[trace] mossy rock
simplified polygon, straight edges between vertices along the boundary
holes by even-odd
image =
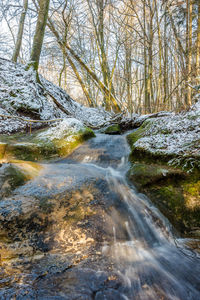
[[[149,120],[146,120],[139,128],[135,130],[127,136],[127,140],[131,148],[131,152],[129,157],[130,161],[134,163],[137,160],[146,162],[147,163],[151,163],[153,159],[154,163],[160,163],[161,162],[165,164],[170,160],[176,157],[176,154],[169,155],[165,155],[162,151],[157,151],[153,153],[146,149],[138,147],[138,145],[136,148],[135,144],[139,139],[144,137],[147,131],[151,125],[153,119]]]
[[[39,130],[34,132],[32,135],[18,134],[10,136],[11,137],[2,136],[2,140],[4,141],[2,149],[2,158],[9,160],[10,159],[18,159],[22,160],[31,161],[45,160],[52,159],[56,157],[63,157],[71,153],[75,148],[88,139],[95,136],[94,132],[90,128],[85,128],[74,134],[69,133],[64,135],[62,138],[57,138],[51,139],[50,137],[40,138],[40,133],[45,133],[48,129]]]
[[[6,196],[8,196],[13,189],[25,183],[26,179],[26,177],[19,169],[14,166],[10,164],[6,164],[6,166],[1,165],[3,166],[0,169],[0,195],[1,197]]]
[[[196,172],[189,174],[179,169],[170,168],[162,164],[155,164],[155,162],[152,164],[142,161],[140,162],[134,163],[128,173],[128,177],[139,190],[141,192],[145,193],[160,210],[170,221],[179,232],[184,236],[195,237],[199,237],[200,229],[200,174]]]
[[[113,125],[112,125],[106,128],[104,132],[106,134],[111,134],[112,135],[117,134],[121,134],[121,129],[119,124],[115,124]]]

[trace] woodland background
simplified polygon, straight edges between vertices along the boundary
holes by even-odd
[[[196,0],[96,0],[34,0],[13,1],[0,0],[0,22],[1,26],[0,41],[0,56],[24,64],[30,63],[35,41],[34,37],[36,25],[42,10],[43,18],[46,14],[47,21],[40,54],[39,73],[49,80],[63,88],[73,99],[87,106],[94,107],[103,106],[106,110],[125,111],[130,115],[134,113],[151,113],[163,110],[171,110],[180,111],[195,103],[200,81],[200,1]]]

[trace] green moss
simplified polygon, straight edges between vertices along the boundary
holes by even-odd
[[[11,97],[17,97],[17,95],[14,91],[10,91],[9,93]]]
[[[179,232],[186,236],[194,236],[195,234],[193,228],[200,229],[200,206],[196,207],[196,209],[192,209],[188,204],[188,199],[183,192],[182,186],[176,186],[172,184],[171,185],[163,186],[159,187],[159,186],[155,187],[148,192],[150,197],[154,203],[158,206],[161,211],[171,222]]]
[[[157,198],[159,195],[162,199],[162,202],[166,204],[164,205],[170,209],[170,210],[172,209],[176,214],[180,209],[182,212],[184,202],[184,198],[178,189],[172,185],[167,185],[169,186],[163,186],[159,188],[158,186],[157,191]]]
[[[166,129],[162,129],[158,132],[161,134],[167,135],[171,133],[171,131],[169,129],[165,128]]]
[[[39,172],[41,171],[43,167],[40,165],[36,163],[29,161],[14,160],[10,160],[9,163],[16,168],[25,176],[25,180],[29,180],[34,178],[34,177],[38,176]]]
[[[113,125],[112,125],[106,128],[104,132],[106,134],[120,134],[121,133],[121,129],[119,124],[115,124]]]
[[[177,156],[171,155],[165,155],[161,152],[159,152],[153,153],[145,149],[137,147],[137,149],[133,144],[132,149],[132,150],[129,156],[129,160],[133,163],[136,161],[143,162],[149,164],[153,163],[165,165],[166,167],[170,165],[168,165],[169,160],[170,160],[176,157]],[[181,169],[181,166],[179,166],[177,167]]]
[[[85,129],[80,131],[75,135],[73,135],[70,141],[67,140],[67,136],[61,139],[56,139],[52,141],[53,146],[53,150],[54,148],[56,152],[55,154],[62,157],[67,155],[71,153],[72,151],[73,150],[82,143],[90,138],[95,136],[94,132],[91,129],[87,128]]]
[[[149,129],[154,119],[148,119],[144,121],[140,127],[143,128]]]
[[[40,143],[36,144],[32,143],[21,143],[19,144],[11,144],[7,146],[6,153],[7,157],[12,158],[16,158],[21,160],[25,160],[34,161],[39,160],[46,157],[48,158],[54,155],[56,155],[56,151],[54,145],[51,143]]]
[[[200,199],[200,180],[195,183],[188,183],[184,184],[184,192],[188,193],[190,195],[195,197],[199,197]]]
[[[184,199],[183,195],[182,194],[179,189],[171,184],[172,185],[162,186],[155,186],[148,191],[147,193],[151,199],[158,207],[161,211],[170,221],[180,233],[185,233],[186,229],[186,221],[184,216],[186,216],[185,212]]]
[[[128,135],[127,134],[127,138],[129,145],[131,146],[131,150],[133,146],[134,148],[134,143],[139,139],[145,136],[146,133],[149,128],[150,128],[153,121],[153,119],[149,119],[151,120],[146,120],[138,129],[133,131],[133,132]]]
[[[24,133],[19,132],[11,135],[1,134],[0,138],[1,140],[1,142],[9,144],[22,142],[30,142],[30,143],[35,140],[38,134],[46,131],[48,129],[38,129],[30,134],[29,132],[27,133],[22,132]]]

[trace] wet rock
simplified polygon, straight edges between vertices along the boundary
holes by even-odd
[[[95,300],[102,300],[106,299],[113,300],[117,299],[122,300],[124,299],[123,293],[122,295],[119,291],[112,289],[108,289],[106,290],[97,292],[95,296]]]
[[[131,147],[131,149],[133,149],[135,142],[141,138],[142,138],[148,128],[149,128],[148,121],[145,121],[143,125],[142,125],[136,130],[135,130],[129,134],[127,135],[127,139]]]

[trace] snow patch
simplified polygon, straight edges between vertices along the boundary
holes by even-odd
[[[159,118],[149,119],[146,128],[145,132],[142,138],[138,139],[134,145],[134,147],[138,149],[142,149],[149,152],[153,154],[158,154],[162,155],[175,156],[180,160],[186,158],[190,160],[190,165],[192,166],[195,160],[199,162],[200,154],[200,103],[198,102],[193,106],[191,110],[178,114],[168,114],[170,115],[165,117]],[[179,162],[174,159],[171,163]]]

